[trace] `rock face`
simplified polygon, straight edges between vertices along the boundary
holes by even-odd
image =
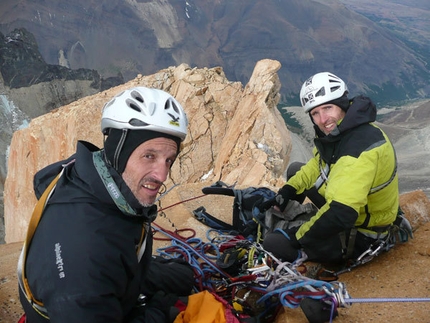
[[[241,185],[267,185],[280,186],[283,180],[282,176],[288,162],[288,156],[291,149],[290,135],[276,106],[279,101],[279,92],[280,84],[277,74],[281,63],[271,60],[263,60],[257,63],[249,83],[244,87],[239,83],[229,82],[221,68],[205,69],[192,69],[185,64],[163,70],[150,76],[139,77],[125,84],[82,99],[32,120],[28,128],[20,130],[14,133],[9,153],[8,170],[4,193],[5,209],[6,242],[9,243],[23,240],[35,200],[32,183],[33,176],[37,170],[53,162],[66,158],[74,152],[77,140],[88,140],[101,147],[103,139],[100,130],[100,118],[103,105],[113,96],[126,88],[134,86],[147,86],[163,89],[173,94],[184,107],[189,117],[189,135],[184,143],[182,152],[173,167],[170,182],[166,185],[204,182],[211,183],[220,180],[232,184],[236,182]]]

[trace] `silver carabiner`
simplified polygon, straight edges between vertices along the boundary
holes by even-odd
[[[375,250],[374,250],[369,254],[373,256],[378,254],[379,252],[382,248],[385,243],[382,239],[379,244]]]
[[[356,261],[358,263],[362,262],[360,261],[367,255],[372,253],[370,252],[374,251],[372,250],[372,246],[371,246],[359,256]]]
[[[138,298],[137,299],[135,307],[141,307],[146,306],[147,296],[142,294],[139,294]]]

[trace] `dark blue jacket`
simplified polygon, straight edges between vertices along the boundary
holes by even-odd
[[[49,200],[30,246],[26,263],[26,273],[31,291],[37,300],[43,302],[48,312],[51,323],[86,322],[91,323],[104,322],[162,322],[165,316],[161,311],[148,309],[144,313],[135,309],[136,300],[142,291],[140,287],[147,271],[152,251],[152,241],[151,232],[147,232],[147,239],[145,253],[139,263],[136,250],[141,240],[143,224],[148,222],[156,215],[156,207],[142,208],[118,173],[103,162],[102,167],[105,172],[111,175],[119,189],[115,194],[127,204],[133,212],[121,211],[109,193],[97,170],[93,159],[95,154],[100,154],[100,150],[92,144],[85,142],[78,142],[76,153],[67,160],[50,165],[38,172],[34,179],[35,192],[38,199],[56,175],[61,171],[62,165],[74,160],[65,170]],[[20,297],[29,323],[48,322],[33,310],[25,298]]]

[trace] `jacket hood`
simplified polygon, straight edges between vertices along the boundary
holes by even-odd
[[[357,96],[351,100],[351,104],[344,118],[338,127],[340,133],[344,132],[348,130],[356,127],[362,124],[374,122],[377,114],[376,105],[372,102],[370,98],[363,96]]]
[[[350,106],[346,112],[345,116],[336,129],[330,134],[326,135],[315,125],[314,126],[316,137],[320,139],[324,142],[334,142],[338,140],[338,136],[343,133],[360,125],[376,121],[377,110],[375,105],[370,98],[360,95],[352,99]]]
[[[370,123],[375,121],[377,112],[375,104],[371,100],[370,98],[363,96],[357,96],[351,100],[351,104],[349,108],[346,112],[345,116],[336,129],[326,136],[315,124],[314,129],[317,137],[314,139],[314,143],[323,160],[328,163],[332,163],[336,158],[337,153],[336,152],[337,145],[336,143],[340,141],[345,133],[361,125]]]

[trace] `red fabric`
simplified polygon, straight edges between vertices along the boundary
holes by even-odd
[[[25,323],[26,321],[26,316],[24,313],[20,319],[19,319],[18,323]]]
[[[239,323],[240,321],[232,311],[232,306],[224,299],[215,293],[212,293],[212,294],[215,298],[217,300],[223,304],[225,308],[225,313],[226,323]]]
[[[185,311],[185,310],[187,306],[187,304],[185,304],[182,300],[178,299],[174,306],[174,307],[178,308],[180,312]],[[20,323],[19,321],[18,323]]]

